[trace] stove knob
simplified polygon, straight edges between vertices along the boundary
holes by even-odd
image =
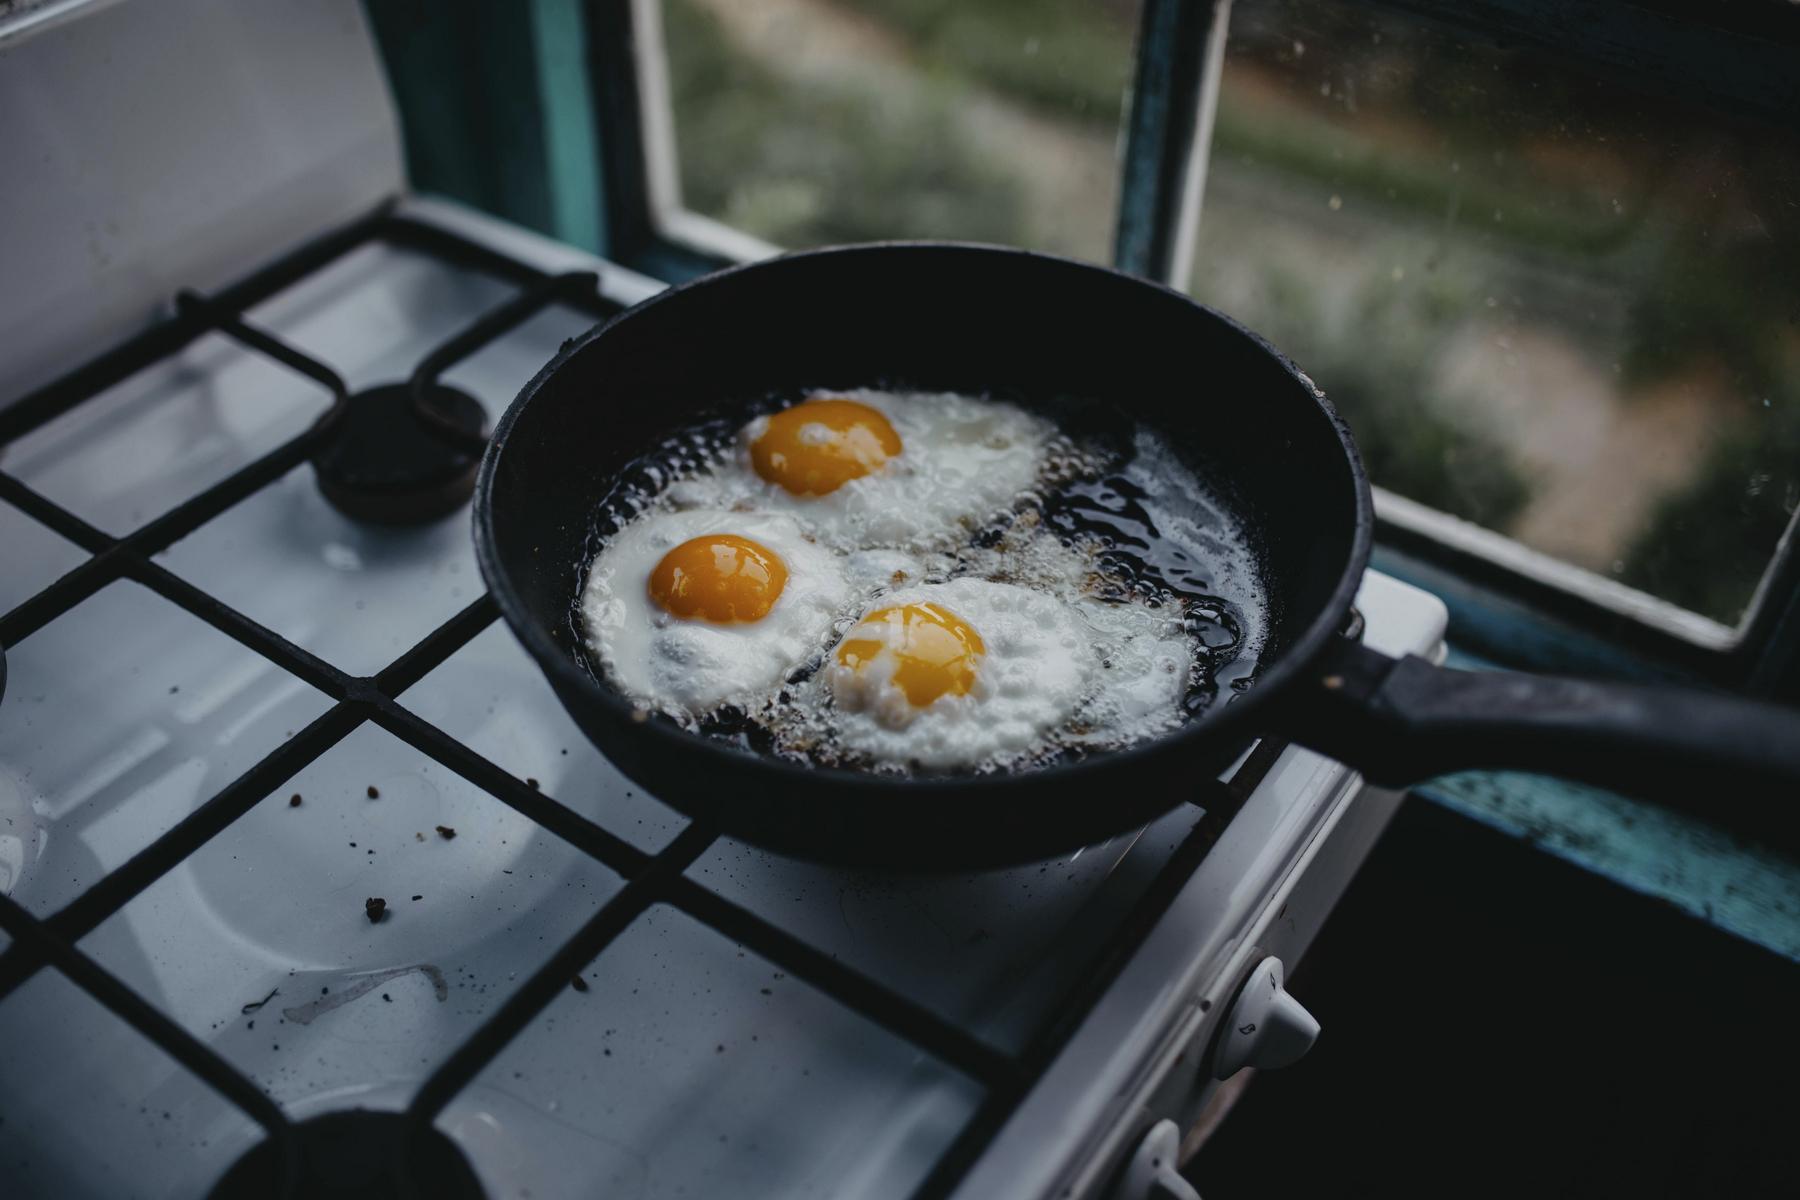
[[[1174,1121],[1165,1119],[1152,1126],[1142,1139],[1108,1200],[1200,1200],[1198,1193],[1178,1172],[1179,1132]]]
[[[1272,1070],[1295,1063],[1312,1047],[1320,1032],[1320,1023],[1283,988],[1283,963],[1276,957],[1266,957],[1253,969],[1231,1008],[1214,1056],[1214,1078],[1225,1081],[1245,1066]]]

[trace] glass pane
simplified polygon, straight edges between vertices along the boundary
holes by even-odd
[[[663,11],[681,183],[686,207],[786,247],[897,237],[934,237],[1007,242],[1097,259],[1109,258],[1117,175],[1117,135],[1123,97],[1130,85],[1138,0],[1006,0],[976,5],[927,0],[664,0]]]
[[[1307,369],[1350,419],[1376,483],[1727,623],[1739,619],[1800,493],[1800,155],[1789,133],[1711,110],[1676,91],[1641,92],[1548,52],[1503,45],[1403,16],[1320,0],[1242,0],[1234,7],[1193,283],[1195,293],[1264,332]]]

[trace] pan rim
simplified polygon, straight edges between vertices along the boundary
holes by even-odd
[[[774,783],[911,796],[954,795],[958,800],[1036,790],[1050,783],[1094,777],[1180,752],[1194,743],[1214,744],[1257,727],[1298,686],[1339,631],[1371,558],[1374,519],[1370,484],[1349,427],[1322,390],[1293,361],[1262,336],[1229,316],[1170,286],[1102,265],[1026,248],[958,240],[894,239],[810,248],[728,267],[669,287],[602,322],[565,344],[523,387],[497,423],[478,471],[473,503],[474,542],[479,569],[502,618],[559,693],[568,687],[621,720],[635,721],[643,735],[670,743],[674,748],[713,755],[742,768],[766,773]],[[515,423],[563,364],[612,330],[687,295],[781,264],[834,256],[868,255],[923,250],[1035,260],[1109,280],[1147,287],[1218,322],[1270,356],[1295,383],[1304,387],[1335,435],[1351,475],[1353,512],[1347,558],[1325,604],[1314,612],[1250,690],[1167,733],[1076,760],[1025,769],[959,774],[891,774],[807,764],[740,747],[684,727],[664,714],[649,712],[592,676],[533,619],[502,563],[492,501],[495,481]]]

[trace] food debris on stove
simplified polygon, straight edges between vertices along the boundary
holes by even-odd
[[[386,903],[385,898],[373,897],[365,900],[365,913],[371,924],[379,923],[385,917]]]
[[[302,798],[301,794],[296,792],[289,799],[288,803],[289,807],[299,807],[302,802]]]
[[[436,830],[441,837],[447,840],[453,839],[457,836],[455,828],[442,825],[437,825]]]
[[[528,786],[534,790],[540,790],[540,782],[535,778],[527,777],[526,782]]]
[[[416,902],[422,899],[422,894],[416,894],[411,897],[412,901]]]
[[[578,974],[571,979],[571,984],[575,991],[585,993],[590,990],[588,983]]]
[[[367,797],[370,799],[378,799],[380,795],[379,789],[374,785],[369,785],[366,790]]]
[[[246,1014],[256,1012],[265,1005],[277,994],[279,989],[275,988],[260,1000],[244,1004],[241,1008],[241,1013]]]

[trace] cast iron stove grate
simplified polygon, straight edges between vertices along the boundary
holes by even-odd
[[[622,307],[600,295],[593,273],[546,273],[440,227],[382,208],[210,296],[182,292],[173,316],[0,412],[0,449],[209,333],[219,333],[326,388],[333,403],[312,427],[124,536],[114,538],[0,469],[0,499],[86,551],[87,560],[0,618],[0,647],[14,645],[116,580],[135,581],[329,696],[332,707],[63,908],[44,919],[0,895],[0,926],[14,939],[0,959],[0,1001],[46,967],[59,972],[262,1127],[268,1136],[225,1174],[215,1194],[303,1196],[324,1186],[361,1195],[480,1194],[467,1163],[432,1121],[574,979],[578,971],[655,903],[671,906],[755,952],[982,1086],[985,1098],[917,1190],[920,1195],[947,1195],[1017,1106],[1192,873],[1281,749],[1264,742],[1231,779],[1196,796],[1205,813],[1116,930],[1017,1054],[1007,1052],[682,874],[720,835],[695,823],[653,855],[555,801],[401,705],[396,698],[492,624],[499,614],[484,594],[372,676],[348,674],[156,563],[152,556],[304,463],[312,463],[329,500],[347,513],[392,524],[428,520],[460,507],[480,446],[480,419],[439,376],[550,304],[565,304],[603,321]],[[303,1122],[294,1120],[242,1072],[81,950],[76,944],[298,772],[367,722],[385,730],[619,874],[627,882],[423,1081],[402,1115],[351,1110]],[[407,382],[351,396],[336,370],[245,320],[243,311],[371,241],[426,254],[513,285],[516,294],[426,355]],[[384,438],[405,445],[384,457]]]

